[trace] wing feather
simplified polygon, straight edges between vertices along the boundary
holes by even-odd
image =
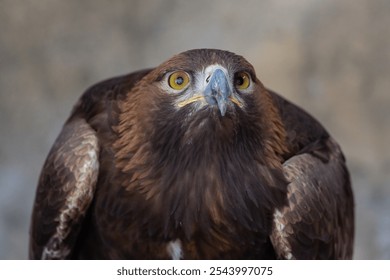
[[[98,175],[99,163],[98,159],[99,149],[97,138],[95,132],[83,118],[72,117],[64,126],[53,146],[46,160],[39,180],[33,212],[30,234],[30,259],[61,259],[70,258],[74,244],[81,227],[82,221],[92,200]]]
[[[315,150],[310,151],[296,155],[286,161],[283,166],[285,175],[289,181],[288,190],[288,205],[276,211],[274,215],[274,227],[271,237],[272,242],[279,258],[288,259],[352,259],[353,232],[354,228],[353,205],[353,197],[348,172],[345,165],[344,158],[339,147],[330,137],[322,141],[321,157],[317,156]],[[315,146],[316,150],[321,144],[316,142]]]

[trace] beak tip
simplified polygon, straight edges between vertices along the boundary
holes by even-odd
[[[219,101],[218,103],[218,107],[222,117],[224,117],[226,113],[227,109],[227,103],[223,100],[224,101]]]

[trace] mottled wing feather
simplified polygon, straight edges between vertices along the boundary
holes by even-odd
[[[345,165],[344,158],[338,146],[332,138],[321,140],[323,146],[320,152],[321,156],[316,155],[316,150],[312,150],[292,157],[284,163],[284,174],[289,181],[288,190],[288,205],[276,211],[274,215],[274,227],[271,237],[272,242],[279,258],[286,259],[351,259],[352,252],[354,224],[353,211],[353,197],[348,172]],[[316,143],[316,149],[322,144]]]
[[[88,125],[84,119],[77,117],[72,117],[64,126],[53,146],[46,160],[39,180],[33,212],[30,234],[30,259],[63,259],[70,258],[84,217],[93,198],[99,167],[98,157],[99,153],[98,141],[94,130]]]

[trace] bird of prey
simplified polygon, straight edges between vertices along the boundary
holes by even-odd
[[[319,122],[303,110],[265,87],[257,77],[253,66],[243,57],[227,51],[211,49],[195,49],[178,54],[157,67],[106,80],[91,87],[82,95],[62,129],[47,157],[40,176],[31,220],[29,257],[33,259],[352,259],[354,235],[354,203],[349,174],[341,148]]]

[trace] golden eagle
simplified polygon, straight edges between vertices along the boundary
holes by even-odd
[[[98,83],[86,91],[75,106],[45,161],[39,181],[33,210],[30,234],[30,258],[35,259],[348,259],[352,257],[354,234],[354,203],[349,174],[340,147],[319,122],[303,110],[263,86],[256,76],[253,66],[242,57],[227,51],[208,49],[184,51],[153,69],[144,70]]]

